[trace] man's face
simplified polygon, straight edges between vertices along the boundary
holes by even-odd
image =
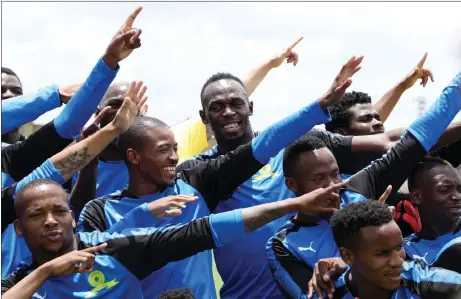
[[[136,163],[140,172],[146,181],[156,185],[170,185],[174,183],[175,171],[179,158],[177,152],[178,146],[172,130],[166,126],[161,128],[157,128],[149,129],[147,139],[142,150],[137,152]],[[130,163],[134,163],[133,157],[130,157],[130,153],[128,152]]]
[[[419,190],[416,195],[415,192],[411,192],[412,199],[417,205],[422,217],[430,217],[435,221],[439,220],[444,222],[448,221],[456,222],[461,216],[461,173],[451,166],[447,165],[436,165],[425,172],[418,178],[422,181],[418,182]],[[416,196],[420,196],[420,200],[417,199]]]
[[[215,135],[219,138],[230,139],[242,137],[249,127],[249,117],[253,110],[252,103],[249,102],[248,96],[243,86],[235,80],[227,79],[223,79],[212,83],[207,86],[204,93],[207,100],[204,104],[203,110],[200,115],[204,124],[210,123]]]
[[[287,186],[299,196],[310,192],[319,188],[325,188],[333,184],[340,182],[339,169],[335,157],[327,147],[326,147],[315,150],[304,152],[300,154],[297,166],[295,170],[295,178],[292,178],[296,185],[295,190],[293,190],[293,187]]]
[[[396,223],[393,221],[378,227],[369,226],[361,229],[357,237],[357,247],[352,250],[353,258],[353,262],[350,266],[361,275],[362,278],[368,280],[368,282],[378,287],[388,290],[395,290],[399,288],[401,281],[401,276],[403,269],[403,262],[405,258],[405,253],[403,247],[403,241],[400,229]]]
[[[1,100],[6,100],[6,99],[14,97],[23,95],[23,92],[21,84],[17,77],[15,76],[4,73],[1,74],[2,78],[2,84],[1,82],[2,93]]]
[[[21,215],[14,223],[16,232],[19,236],[24,238],[32,253],[39,251],[55,254],[63,253],[67,249],[73,246],[75,222],[73,213],[69,208],[67,199],[67,195],[59,186],[48,184],[35,187],[26,191],[22,200],[21,209]]]
[[[349,127],[345,129],[347,135],[359,136],[362,135],[369,135],[381,133],[384,133],[384,127],[380,116],[372,104],[358,104],[350,108],[351,116],[349,120]]]

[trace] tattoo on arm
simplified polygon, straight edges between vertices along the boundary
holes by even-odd
[[[280,203],[276,202],[275,203],[265,204],[248,208],[243,209],[242,213],[243,217],[245,230],[249,233],[254,231],[258,229],[268,223],[287,214],[280,208]]]
[[[76,151],[71,154],[65,158],[55,163],[56,169],[64,176],[72,174],[80,168],[88,163],[88,162],[94,157],[88,153],[88,147],[84,147],[80,152]]]

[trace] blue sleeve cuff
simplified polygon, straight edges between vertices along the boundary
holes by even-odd
[[[328,110],[323,111],[317,101],[316,101],[267,128],[252,140],[253,156],[262,164],[267,164],[271,158],[278,154],[278,152],[308,132],[316,125],[322,124],[331,121],[331,116]]]
[[[454,78],[427,112],[421,117],[414,122],[412,124],[407,130],[409,132],[419,141],[426,151],[429,151],[435,144],[457,114],[461,109],[461,71]]]
[[[217,214],[211,214],[209,218],[210,227],[215,245],[216,248],[220,247],[229,243],[237,239],[243,238],[249,234],[245,230],[243,220],[242,209],[235,210]]]
[[[33,121],[40,116],[45,113],[60,106],[61,105],[58,87],[57,85],[52,85],[48,87],[43,88],[36,92],[16,97],[2,101],[2,134],[5,134],[12,130],[17,128],[29,122]]]
[[[29,183],[35,180],[40,179],[47,179],[52,180],[60,184],[64,184],[65,180],[48,158],[43,164],[27,176],[17,183],[15,190],[15,193],[23,187]]]
[[[119,66],[114,70],[107,66],[101,57],[84,83],[70,100],[55,120],[54,123],[56,130],[61,137],[68,139],[72,139],[77,137],[83,127],[95,111],[110,85],[114,79],[120,68]]]

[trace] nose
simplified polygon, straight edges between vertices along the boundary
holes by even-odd
[[[375,118],[374,120],[373,118],[372,126],[374,131],[378,131],[382,130],[384,126],[382,122],[383,121],[378,120]]]
[[[227,104],[224,110],[223,115],[224,116],[234,116],[235,114],[234,110],[228,105]]]
[[[461,202],[461,192],[458,192],[458,190],[456,190],[453,192],[452,199],[451,197],[452,201],[458,202]]]
[[[53,213],[48,213],[44,224],[45,227],[52,227],[57,226],[57,222],[54,218],[52,214]]]
[[[325,179],[325,182],[323,186],[321,187],[325,188],[329,188],[328,187],[335,184],[335,181],[330,177],[329,177]]]
[[[390,266],[393,267],[400,267],[403,265],[403,261],[404,261],[401,254],[399,250],[394,250],[389,262]]]
[[[179,157],[176,151],[173,150],[169,157],[170,161],[172,161],[174,163],[178,163],[179,159]]]

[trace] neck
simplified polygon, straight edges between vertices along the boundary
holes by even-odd
[[[1,138],[2,142],[6,143],[13,144],[19,141],[20,137],[19,129],[15,129],[1,136]]]
[[[355,272],[353,268],[348,274],[348,279],[351,285],[355,287],[357,294],[354,294],[355,297],[359,297],[361,299],[387,299],[391,297],[394,291],[390,291],[382,288],[372,283],[362,276],[356,270]]]
[[[127,188],[128,191],[133,195],[138,197],[144,195],[151,194],[163,191],[165,188],[165,186],[154,184],[149,181],[145,180],[142,175],[130,169],[129,170],[129,184]]]
[[[40,266],[52,260],[77,249],[77,241],[74,236],[74,238],[73,242],[66,248],[63,248],[61,251],[57,252],[50,252],[42,250],[43,251],[37,252],[32,254],[33,261],[35,261],[36,262],[38,266]]]
[[[219,136],[215,135],[216,140],[219,148],[223,153],[227,153],[236,149],[240,146],[248,143],[254,138],[254,134],[250,124],[249,124],[247,128],[247,130],[242,136],[232,139],[227,139],[221,136]]]
[[[460,223],[460,219],[457,219],[455,222],[446,220],[444,221],[440,219],[436,219],[432,216],[425,215],[421,217],[421,221],[422,227],[421,231],[416,234],[420,237],[424,239],[434,239],[440,236],[450,233],[454,233]]]

